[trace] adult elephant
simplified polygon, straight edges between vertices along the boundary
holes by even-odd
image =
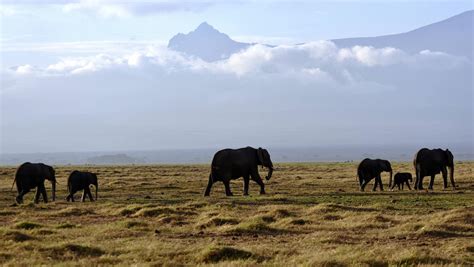
[[[360,190],[363,191],[368,182],[375,178],[375,183],[373,189],[374,192],[379,184],[379,186],[381,191],[383,191],[383,184],[381,178],[381,172],[390,172],[389,187],[391,187],[392,181],[392,168],[390,163],[388,160],[378,159],[372,159],[366,158],[359,164],[357,172],[359,180]]]
[[[16,173],[14,183],[16,183],[18,194],[16,198],[17,203],[23,203],[23,196],[27,193],[32,189],[36,188],[36,193],[34,202],[39,203],[40,194],[42,195],[44,203],[48,203],[47,195],[44,183],[46,179],[51,181],[52,185],[52,200],[55,201],[56,181],[55,172],[54,168],[45,164],[41,163],[33,163],[27,162],[20,165]]]
[[[448,188],[447,187],[447,168],[451,169],[450,170],[450,177],[451,183],[453,188],[455,188],[454,175],[454,156],[448,149],[444,150],[440,149],[433,149],[421,148],[416,154],[414,160],[414,166],[416,174],[415,189],[422,190],[423,188],[423,178],[426,176],[431,176],[429,187],[430,190],[433,190],[433,186],[434,180],[436,174],[442,173],[444,185],[444,189]]]
[[[271,178],[273,171],[273,166],[270,155],[266,149],[259,148],[245,147],[246,148],[234,149],[226,149],[218,151],[214,156],[212,161],[208,184],[204,196],[209,196],[212,186],[215,182],[220,181],[224,183],[226,194],[228,197],[233,195],[230,189],[230,180],[236,179],[242,177],[244,178],[244,195],[248,195],[249,182],[250,178],[260,185],[260,194],[265,194],[264,185],[258,171],[258,164],[269,169],[266,179],[268,180]]]
[[[89,187],[90,185],[94,185],[95,189],[95,197],[97,201],[98,195],[98,179],[96,174],[89,172],[83,172],[75,170],[70,175],[68,179],[67,185],[69,193],[65,200],[74,202],[74,194],[78,191],[83,190],[82,198],[81,201],[84,202],[87,195],[89,197],[90,201],[94,201]]]

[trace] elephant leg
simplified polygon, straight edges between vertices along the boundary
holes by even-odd
[[[44,185],[45,184],[41,185],[41,187],[38,187],[41,189],[41,193],[43,198],[44,203],[47,203],[48,201],[47,193]]]
[[[85,187],[87,188],[85,189],[88,196],[91,202],[95,201],[94,200],[93,198],[89,187]]]
[[[16,202],[19,204],[22,204],[23,202],[23,196],[31,190],[25,190],[25,189],[21,191],[16,198]]]
[[[429,186],[429,190],[433,190],[433,186],[435,177],[435,175],[431,175]]]
[[[81,201],[81,202],[85,202],[86,194],[86,189],[84,189],[82,194]]]
[[[225,187],[226,195],[227,196],[233,196],[233,195],[230,188],[230,184],[229,180],[225,180],[224,178],[223,182]]]
[[[369,181],[369,179],[364,179],[364,181],[361,186],[361,191],[363,192],[365,188]]]
[[[257,171],[257,173],[252,174],[251,177],[252,175],[252,180],[254,180],[260,187],[260,194],[266,194],[265,190],[265,186],[260,176]]]
[[[40,186],[39,185],[36,189],[35,197],[34,199],[34,203],[37,204],[39,203],[40,194],[41,194]]]
[[[443,187],[444,185],[443,189],[446,189],[447,187],[447,172],[446,168],[443,168],[442,172],[443,182]]]
[[[246,176],[244,176],[244,195],[248,195],[249,185],[249,181],[250,179],[248,175]]]
[[[398,188],[399,191],[403,189],[403,184],[399,185],[401,184],[399,183],[397,184]]]
[[[378,180],[376,176],[374,184],[372,191],[376,191],[376,189],[378,185]]]
[[[384,191],[383,186],[383,185],[380,174],[379,175],[377,178],[379,183],[380,191]]]
[[[406,181],[406,184],[409,190],[412,190],[408,181]]]
[[[420,185],[421,175],[421,171],[420,171],[418,166],[415,167],[416,174],[415,183],[415,187],[414,185],[415,190],[421,190]]]
[[[418,190],[423,190],[423,178],[425,177],[421,176],[420,177],[418,181]]]
[[[209,177],[208,184],[205,191],[204,196],[210,196],[211,189],[213,184],[212,176],[210,175]]]
[[[393,191],[394,188],[397,184],[394,182],[390,189],[391,190]]]

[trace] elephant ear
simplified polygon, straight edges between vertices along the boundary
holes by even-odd
[[[264,164],[264,157],[263,152],[264,154],[264,148],[263,150],[260,146],[257,151],[257,155],[261,166],[262,165]]]

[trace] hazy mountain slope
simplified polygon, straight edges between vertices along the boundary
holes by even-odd
[[[435,23],[404,33],[374,37],[354,38],[337,39],[331,40],[341,47],[351,47],[356,45],[373,46],[377,48],[390,46],[398,48],[408,52],[413,53],[428,49],[432,51],[440,51],[455,55],[472,58],[473,54],[473,33],[474,11],[470,10],[460,14],[439,22]]]

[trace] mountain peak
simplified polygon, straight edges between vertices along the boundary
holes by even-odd
[[[213,30],[216,31],[214,27],[206,22],[202,22],[196,29],[195,31],[209,30]]]
[[[226,34],[222,33],[206,22],[202,22],[195,30],[186,34],[180,33],[171,38],[168,45],[168,48],[185,53],[189,55],[193,55],[207,61],[214,61],[229,57],[232,54],[246,48],[249,44],[237,42],[233,40]]]

